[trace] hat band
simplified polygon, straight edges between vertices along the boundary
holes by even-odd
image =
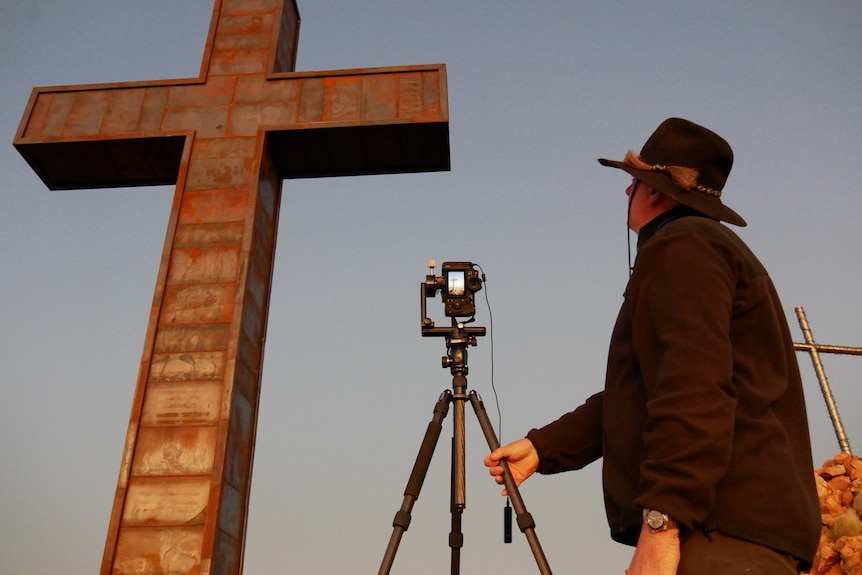
[[[638,155],[633,150],[629,150],[626,155],[623,163],[637,169],[656,171],[660,172],[670,177],[674,184],[688,191],[696,190],[719,199],[723,193],[719,190],[696,183],[699,173],[696,169],[679,166],[667,166],[659,164],[648,164]]]

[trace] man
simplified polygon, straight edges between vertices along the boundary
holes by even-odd
[[[622,161],[598,160],[603,165],[622,169],[634,178],[627,190],[629,200],[628,226],[638,234],[638,253],[611,339],[604,390],[559,419],[488,455],[484,461],[499,484],[502,480],[501,458],[505,458],[518,485],[535,471],[546,474],[581,468],[603,457],[603,484],[607,516],[613,540],[636,546],[629,575],[757,573],[794,573],[810,564],[819,542],[820,518],[802,386],[789,329],[773,284],[760,262],[736,234],[720,222],[744,226],[746,221],[720,201],[733,162],[732,149],[722,137],[690,121],[671,117],[657,128],[638,155],[631,150]]]

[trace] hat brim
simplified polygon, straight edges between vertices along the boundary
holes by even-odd
[[[721,202],[720,198],[696,191],[686,190],[676,185],[669,177],[662,173],[654,170],[646,170],[635,168],[623,162],[599,158],[598,162],[604,166],[617,168],[624,171],[682,204],[691,207],[707,216],[744,228],[747,224],[741,216]]]

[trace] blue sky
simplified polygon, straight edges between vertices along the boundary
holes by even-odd
[[[245,564],[246,574],[374,572],[380,563],[410,470],[437,397],[452,381],[438,360],[446,351],[441,339],[420,337],[418,289],[427,261],[473,261],[484,267],[494,322],[494,375],[502,412],[502,438],[508,442],[576,407],[601,386],[609,334],[626,283],[625,174],[599,166],[596,157],[621,158],[668,116],[683,116],[716,130],[732,144],[736,157],[724,200],[750,223],[739,231],[772,273],[796,341],[803,340],[793,309],[803,305],[818,342],[862,347],[860,292],[862,105],[862,4],[847,2],[566,2],[332,1],[300,3],[299,71],[445,62],[448,72],[452,168],[451,172],[285,182],[266,354]],[[193,77],[198,74],[212,7],[211,0],[10,1],[0,5],[0,128],[7,144],[0,147],[0,319],[0,573],[95,573],[99,567],[173,189],[165,188],[49,192],[10,144],[33,86]],[[632,551],[609,540],[601,502],[599,464],[579,472],[530,479],[521,490],[555,572],[622,572]],[[480,463],[487,446],[469,410],[464,572],[524,573],[536,570],[528,545],[517,531],[512,545],[501,543],[503,499]],[[436,572],[449,568],[449,419],[392,572]],[[827,356],[823,360],[852,446],[862,449],[860,358]],[[799,354],[806,389],[816,465],[839,449],[809,359]],[[486,336],[470,351],[470,388],[480,392],[496,422],[491,384],[491,340]],[[477,324],[489,326],[482,298]]]

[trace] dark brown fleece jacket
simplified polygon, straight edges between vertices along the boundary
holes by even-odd
[[[613,539],[636,545],[645,507],[658,509],[674,518],[686,529],[714,530],[790,553],[810,563],[819,542],[820,522],[803,390],[789,329],[773,284],[760,262],[736,234],[716,221],[678,209],[662,215],[640,231],[637,261],[612,335],[604,390],[555,422],[527,434],[540,453],[540,474],[580,468],[603,457],[603,480],[607,515]]]

